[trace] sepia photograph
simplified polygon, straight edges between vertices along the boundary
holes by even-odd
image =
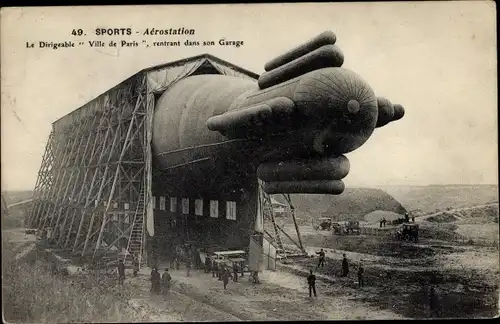
[[[497,318],[499,307],[499,228],[496,3],[492,1],[402,1],[370,2],[24,7],[0,8],[2,319],[7,323],[183,322],[360,320]]]

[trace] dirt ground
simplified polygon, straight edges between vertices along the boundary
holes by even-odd
[[[305,258],[294,262],[305,269],[315,269],[318,273],[332,277],[335,282],[328,293],[344,295],[357,290],[356,301],[385,311],[390,310],[397,315],[407,318],[423,318],[431,316],[428,306],[430,284],[434,285],[439,298],[438,310],[431,317],[449,318],[466,317],[472,318],[497,316],[498,312],[498,297],[499,259],[498,248],[461,245],[441,239],[422,238],[418,243],[408,243],[396,241],[387,236],[371,236],[361,235],[339,236],[323,231],[318,231],[315,235],[306,228],[302,237],[308,255],[313,255],[322,248],[326,249],[327,264],[324,268],[316,269],[317,258]],[[341,278],[341,259],[344,252],[351,265],[349,278]],[[356,275],[357,267],[361,262],[365,269],[365,287],[358,289]]]
[[[256,285],[249,282],[248,276],[239,279],[237,283],[231,281],[225,291],[223,287],[223,283],[200,270],[192,271],[189,278],[184,270],[170,270],[173,280],[172,294],[165,296],[155,296],[150,294],[149,273],[147,268],[141,271],[137,278],[128,278],[125,284],[125,289],[134,289],[139,297],[135,302],[145,303],[158,309],[168,310],[169,315],[183,321],[274,320],[304,320],[313,319],[317,320],[338,319],[369,319],[402,318],[398,314],[394,314],[391,310],[383,310],[356,302],[353,297],[359,297],[359,293],[354,291],[343,296],[332,294],[329,284],[321,282],[317,284],[318,299],[312,299],[308,297],[307,283],[304,277],[285,272],[264,271],[260,276],[261,283]],[[160,321],[160,317],[151,319]]]
[[[240,278],[237,283],[231,282],[224,291],[222,282],[200,270],[192,271],[189,278],[184,270],[170,270],[174,281],[172,294],[168,296],[151,296],[149,292],[149,268],[144,268],[138,278],[129,278],[125,284],[140,293],[140,301],[160,310],[168,310],[169,315],[183,321],[272,320],[313,320],[425,318],[432,317],[454,318],[459,317],[491,317],[497,315],[498,295],[498,249],[429,244],[394,244],[390,242],[377,242],[383,246],[368,243],[365,237],[364,253],[339,249],[327,250],[327,262],[324,268],[316,269],[317,258],[302,258],[291,260],[289,267],[285,265],[278,271],[266,271],[261,274],[261,285],[255,285],[248,282],[248,277]],[[310,269],[316,270],[318,299],[309,299],[305,274]],[[428,305],[428,290],[431,283],[435,285],[439,300],[439,306],[435,313],[431,314]],[[340,278],[341,261],[344,252],[352,264],[348,278]],[[359,289],[355,272],[360,261],[365,267],[365,286]],[[321,246],[307,248],[310,255],[319,250]],[[357,241],[351,246],[344,240],[347,248],[358,249]]]
[[[382,237],[373,237],[360,235],[337,237],[330,235],[314,235],[306,230],[303,239],[310,255],[322,248],[327,249],[325,268],[316,269],[317,257],[291,259],[277,271],[265,271],[260,275],[261,283],[256,285],[249,282],[247,274],[236,283],[231,281],[225,291],[221,281],[200,270],[193,270],[188,278],[184,270],[170,270],[173,280],[172,292],[165,297],[150,294],[150,268],[142,268],[138,276],[133,279],[129,269],[122,289],[131,293],[130,307],[148,314],[151,321],[229,321],[252,320],[323,320],[368,319],[424,318],[433,317],[490,317],[498,315],[498,250],[494,248],[483,248],[468,246],[456,246],[444,242],[424,240],[416,244],[394,242]],[[33,245],[34,237],[19,230],[8,231],[12,240],[19,243],[19,254],[28,246]],[[306,274],[309,269],[316,270],[318,299],[308,297]],[[428,305],[428,291],[430,282],[435,285],[439,300],[438,310],[431,315]],[[341,257],[344,252],[352,264],[348,278],[340,278]],[[365,267],[365,287],[359,288],[357,284],[356,271],[360,261]],[[170,265],[160,262],[160,272]]]
[[[127,269],[127,279],[121,289],[133,296],[129,303],[132,308],[148,314],[151,321],[157,322],[172,321],[229,321],[252,320],[277,320],[374,319],[401,318],[390,310],[383,310],[357,302],[354,298],[362,292],[353,291],[345,295],[331,294],[329,284],[319,281],[317,285],[318,299],[309,298],[305,276],[281,271],[266,271],[260,274],[260,284],[253,284],[249,282],[247,274],[236,282],[230,282],[225,291],[222,282],[201,270],[192,270],[188,278],[185,270],[170,270],[173,280],[172,292],[165,297],[150,294],[150,269],[144,266],[136,278],[131,276],[131,271]],[[12,242],[19,244],[18,253],[34,245],[34,236],[24,234],[23,230],[18,229],[4,232]],[[75,272],[66,279],[77,281],[78,276],[90,275],[88,272]],[[170,265],[160,263],[160,270]],[[76,271],[78,267],[69,267]]]

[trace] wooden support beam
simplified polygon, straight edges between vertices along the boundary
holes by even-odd
[[[53,178],[54,180],[51,186],[48,194],[45,198],[47,202],[43,206],[39,221],[39,229],[43,229],[46,225],[47,221],[49,218],[49,210],[54,201],[54,194],[61,176],[60,167],[64,160],[64,154],[63,150],[67,147],[62,145],[62,141],[56,137],[57,142],[58,142],[54,165],[52,171],[54,173]]]
[[[50,157],[53,154],[52,149],[54,134],[53,129],[49,135],[44,153],[42,159],[41,166],[39,170],[33,194],[34,203],[32,206],[30,213],[28,217],[28,221],[29,227],[34,228],[34,220],[36,219],[40,204],[40,199],[46,189],[47,191],[47,180],[46,182],[47,175],[47,171],[52,167],[52,161]]]
[[[135,120],[137,119],[136,114],[141,106],[141,96],[139,96],[134,109],[131,120],[128,126],[127,132],[121,147],[120,154],[118,160],[118,164],[113,178],[113,182],[106,206],[106,210],[104,214],[100,232],[96,243],[96,247],[94,251],[94,258],[99,248],[103,234],[105,228],[107,215],[115,192],[117,182],[119,178],[121,167],[121,163],[128,148],[129,148],[133,138],[131,136]],[[134,134],[137,135],[140,129],[138,127]],[[120,130],[120,126],[118,126],[116,132],[117,135]],[[110,151],[113,152],[114,150],[114,145]],[[139,127],[143,124],[142,122]]]
[[[294,211],[295,209],[293,205],[292,204],[291,198],[289,194],[288,193],[285,197],[285,198],[289,204],[293,220],[296,231],[296,232],[300,246],[301,251],[305,253],[306,252],[303,245],[299,228],[298,223],[297,223]]]
[[[73,246],[73,253],[75,252],[77,247],[83,226],[87,209],[89,207],[90,203],[95,204],[94,200],[90,200],[94,186],[96,182],[98,172],[97,168],[93,170],[93,175],[89,190],[87,192],[84,208],[82,212],[80,222],[75,240]],[[97,156],[98,148],[99,148],[98,144],[101,140],[97,133],[96,136],[92,152],[88,164],[91,164],[93,159]],[[106,121],[106,114],[102,114],[100,118],[99,127],[101,127]],[[109,135],[109,127],[104,136],[103,142],[106,143],[108,139]],[[98,160],[99,162],[103,159],[104,155],[104,150],[101,148],[100,153]],[[87,167],[85,172],[91,172],[92,168]]]
[[[283,233],[284,233],[287,238],[302,251],[303,251],[303,248],[299,243],[295,242],[289,234],[287,234],[285,230],[280,227],[280,226],[276,224],[277,228]]]
[[[85,122],[81,124],[76,130],[74,135],[73,144],[70,152],[64,166],[64,175],[69,172],[70,173],[69,178],[65,183],[64,178],[58,191],[53,213],[55,213],[50,226],[56,229],[59,225],[60,220],[62,215],[62,204],[66,203],[69,188],[72,183],[76,173],[73,165],[75,156],[78,157],[81,155],[81,150],[78,150],[83,142],[84,138],[83,133],[84,129],[88,126],[89,119],[87,118]],[[57,215],[57,218],[54,224],[55,215]],[[58,237],[60,237],[62,233],[59,233]],[[58,233],[55,230],[56,237]],[[64,188],[64,193],[61,192]]]
[[[109,163],[112,157],[112,154],[116,146],[119,132],[119,125],[118,127],[115,131],[112,144],[109,155],[108,156],[108,163],[105,168],[104,174],[102,178],[101,185],[96,200],[99,202],[101,198],[102,193],[105,183],[108,181],[107,176],[109,169],[110,168]],[[102,238],[102,231],[106,223],[106,212],[108,211],[110,203],[109,202],[106,206],[106,210],[103,216],[103,220],[100,234],[100,238]],[[85,252],[87,247],[88,239],[87,237],[82,253],[82,256]],[[111,128],[108,129],[111,131]]]

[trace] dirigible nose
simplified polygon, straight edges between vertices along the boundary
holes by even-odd
[[[342,154],[352,151],[363,145],[373,132],[377,121],[378,109],[376,97],[370,86],[359,76],[354,72],[341,68],[329,68],[315,71],[306,78],[302,79],[296,90],[295,101],[302,118],[316,127],[313,143],[314,150],[321,155]]]

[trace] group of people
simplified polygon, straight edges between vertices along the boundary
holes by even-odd
[[[389,221],[389,222],[383,217],[379,220],[379,224],[380,228],[385,227],[388,222],[391,225],[396,225],[404,223],[409,223],[410,221],[410,217],[407,211],[404,216],[404,218],[399,218],[395,220]],[[411,217],[411,222],[414,223],[415,223],[415,217],[413,214]]]
[[[121,259],[118,263],[117,267],[119,280],[119,284],[122,286],[125,280],[125,261]],[[132,259],[133,275],[135,277],[137,277],[139,269],[139,262],[138,258],[135,254]]]
[[[312,297],[312,293],[317,298],[315,283],[316,281],[316,277],[313,272],[313,270],[310,270],[310,274],[308,275],[307,280],[309,288],[309,297]],[[345,253],[343,255],[341,277],[347,277],[349,273],[349,263]],[[358,266],[357,274],[358,280],[358,286],[360,287],[364,286],[364,268],[361,262]],[[323,248],[318,252],[316,252],[319,256],[318,264],[316,268],[317,269],[325,266],[325,252]]]
[[[151,274],[151,292],[155,294],[161,294],[166,295],[170,290],[172,277],[168,271],[167,267],[161,277],[157,267],[153,267]]]
[[[224,289],[227,289],[230,277],[234,282],[238,282],[238,275],[241,270],[241,277],[245,276],[244,275],[244,271],[243,267],[240,267],[237,262],[233,263],[232,269],[222,263],[218,263],[215,259],[213,261],[208,255],[205,259],[205,273],[212,273],[212,277],[217,277],[219,281],[223,281]]]
[[[364,268],[362,263],[361,262],[358,266],[357,274],[358,282],[358,286],[360,287],[364,286]],[[349,273],[349,263],[345,253],[343,254],[342,265],[342,272],[341,276],[343,277],[347,277]]]
[[[234,261],[232,268],[207,256],[205,259],[204,266],[201,263],[205,273],[212,273],[212,276],[223,282],[224,288],[226,290],[230,279],[237,283],[240,272],[242,278],[244,275],[244,268]],[[168,272],[168,267],[161,277],[157,266],[152,266],[151,279],[151,292],[165,294],[169,291],[172,278]],[[180,269],[180,259],[183,258],[186,268],[186,276],[189,277],[192,268],[193,260],[193,252],[189,250],[187,251],[176,251],[171,260],[171,268]],[[156,260],[153,264],[157,264]]]

